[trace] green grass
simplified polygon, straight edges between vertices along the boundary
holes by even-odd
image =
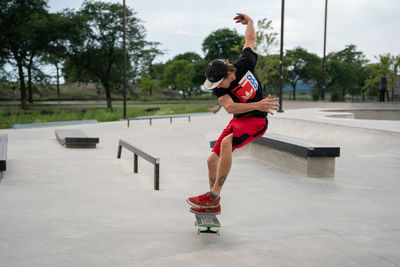
[[[117,107],[112,109],[102,108],[83,108],[30,108],[28,109],[12,108],[3,109],[0,113],[0,129],[10,128],[15,124],[39,123],[82,120],[96,120],[100,122],[121,120],[123,116],[123,107]],[[178,114],[193,113],[210,112],[216,104],[198,104],[196,105],[184,104],[182,105],[149,105],[143,106],[127,107],[127,117],[131,118],[139,116],[150,115],[161,115]]]

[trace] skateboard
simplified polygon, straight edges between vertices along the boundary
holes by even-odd
[[[200,233],[211,233],[216,234],[220,237],[221,231],[221,225],[216,216],[217,215],[207,214],[195,214],[196,221],[195,222],[195,226],[197,226],[197,234],[200,235]],[[212,230],[214,228],[217,230]]]

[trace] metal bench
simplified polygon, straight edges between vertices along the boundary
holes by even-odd
[[[248,152],[253,157],[275,167],[294,172],[310,177],[335,177],[335,158],[340,156],[340,147],[330,146],[314,143],[292,137],[276,134],[268,134],[255,140],[240,149],[243,152]],[[216,141],[212,141],[209,146],[214,147]]]
[[[89,137],[85,134],[83,130],[79,129],[57,129],[56,131],[55,129],[55,134],[59,143],[64,146],[68,148],[95,148],[97,143],[99,143],[99,138],[95,137]]]
[[[129,143],[123,140],[119,140],[118,153],[117,158],[121,158],[122,148],[123,147],[134,153],[134,173],[138,173],[138,156],[142,157],[142,158],[151,163],[154,165],[154,188],[155,190],[159,190],[159,181],[160,163],[160,159],[152,156],[149,154],[136,147]]]
[[[0,134],[0,178],[3,178],[3,172],[6,171],[7,150],[8,135],[6,134]]]
[[[190,122],[191,118],[191,116],[186,114],[184,115],[168,115],[150,116],[140,116],[133,118],[127,118],[127,127],[131,126],[130,125],[130,120],[149,120],[149,125],[152,125],[152,120],[155,119],[164,119],[169,118],[170,120],[170,124],[172,124],[172,119],[175,118],[188,118],[188,122]]]

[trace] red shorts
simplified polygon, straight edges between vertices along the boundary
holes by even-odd
[[[212,151],[215,152],[220,157],[220,148],[222,140],[229,134],[233,133],[232,151],[245,145],[253,140],[258,138],[264,135],[268,127],[268,121],[266,118],[248,117],[241,117],[239,118],[234,118],[229,122],[228,126],[224,129],[222,133],[218,139]]]

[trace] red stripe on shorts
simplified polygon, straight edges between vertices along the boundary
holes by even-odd
[[[212,151],[216,153],[220,157],[220,148],[222,140],[229,134],[233,133],[232,151],[245,145],[253,140],[258,138],[265,134],[268,126],[268,121],[266,118],[250,117],[242,117],[238,118],[234,118],[230,121],[228,125],[223,131],[217,141]]]

